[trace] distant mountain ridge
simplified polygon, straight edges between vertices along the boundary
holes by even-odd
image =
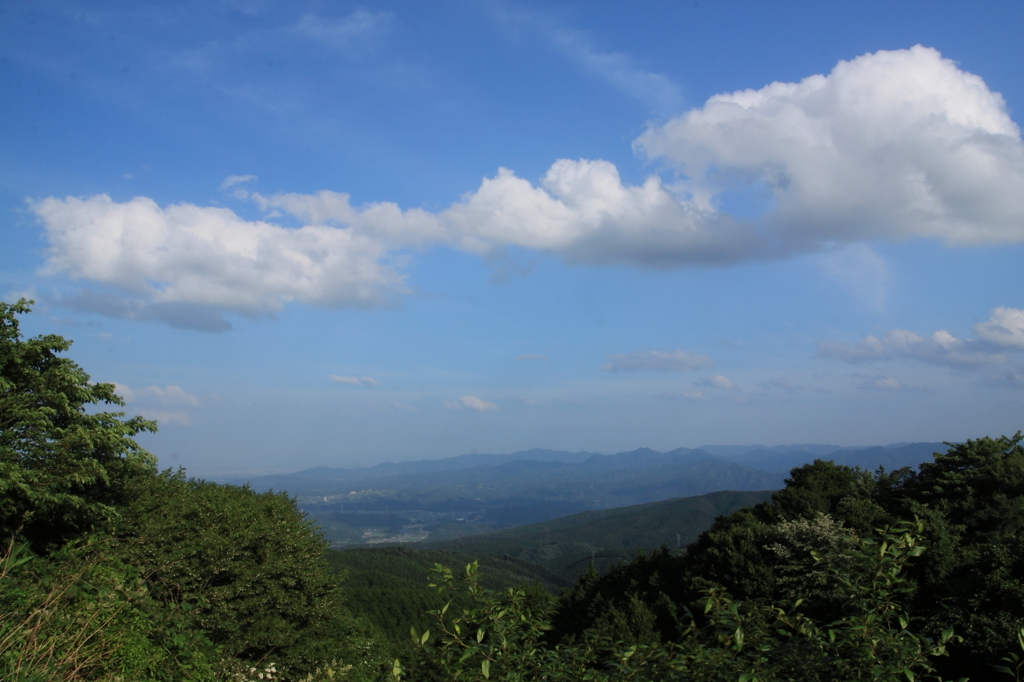
[[[254,477],[247,481],[253,489],[284,491],[296,498],[301,508],[322,527],[326,538],[336,547],[380,543],[401,543],[444,540],[545,521],[581,512],[618,508],[723,491],[767,491],[781,488],[791,469],[820,457],[871,470],[882,466],[890,470],[931,460],[931,453],[945,448],[939,443],[916,443],[887,447],[830,449],[829,445],[759,446],[708,446],[712,450],[680,448],[663,453],[646,447],[614,454],[536,449],[501,455],[471,454],[446,459],[383,463],[375,466],[351,469],[320,467],[290,474]]]
[[[715,460],[771,474],[786,474],[793,468],[819,458],[830,459],[838,463],[873,470],[880,466],[890,469],[916,465],[931,460],[932,452],[945,451],[944,443],[921,442],[859,448],[817,444],[801,444],[785,446],[703,446],[697,449],[679,448],[666,452],[645,448],[609,455],[584,451],[572,452],[537,448],[508,454],[467,454],[445,459],[387,462],[370,467],[346,468],[318,467],[287,474],[268,475],[228,481],[235,483],[249,483],[253,488],[286,490],[293,494],[317,494],[344,484],[373,482],[375,487],[406,489],[431,485],[458,485],[458,481],[479,483],[491,477],[483,472],[498,473],[558,472],[558,477],[575,478],[569,472],[573,470],[590,475],[639,467],[682,466],[705,460]]]
[[[270,478],[330,476],[338,480],[360,480],[386,476],[453,471],[484,466],[494,466],[514,461],[545,461],[575,463],[582,462],[597,454],[584,451],[574,452],[536,448],[508,454],[466,454],[441,459],[394,462],[390,461],[367,467],[339,468],[321,466],[286,474],[276,474],[258,477],[252,480]]]

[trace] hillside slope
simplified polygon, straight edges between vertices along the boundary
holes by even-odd
[[[459,571],[474,560],[480,561],[484,585],[491,589],[501,589],[514,586],[536,584],[553,594],[564,588],[571,586],[571,582],[549,572],[541,566],[505,557],[468,554],[441,550],[378,547],[374,548],[354,548],[341,551],[327,550],[327,561],[333,570],[346,573],[344,588],[346,605],[356,614],[364,616],[395,644],[405,644],[410,626],[416,626],[421,632],[433,625],[426,612],[443,606],[444,600],[435,589],[427,587],[431,580],[431,568],[439,563]],[[470,606],[468,601],[455,606]]]
[[[424,547],[446,550],[474,556],[497,555],[537,564],[566,580],[572,580],[585,571],[592,560],[599,570],[631,558],[640,550],[652,550],[664,545],[674,549],[686,546],[711,525],[715,518],[770,499],[771,491],[719,491],[703,495],[620,508],[590,511],[539,523],[437,543],[426,543]]]

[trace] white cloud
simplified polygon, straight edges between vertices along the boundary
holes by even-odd
[[[516,361],[528,361],[543,360],[548,359],[548,355],[538,354],[526,354],[524,355],[517,356],[513,359]]]
[[[953,245],[1024,242],[1024,144],[1000,97],[977,76],[962,71],[934,50],[919,46],[908,50],[883,51],[839,63],[830,74],[712,97],[703,106],[646,132],[635,145],[650,157],[668,160],[689,176],[670,186],[654,175],[639,185],[624,184],[615,165],[603,160],[556,160],[537,185],[504,168],[446,209],[434,212],[382,202],[353,207],[347,194],[332,191],[263,195],[242,189],[253,176],[229,176],[221,186],[255,202],[266,212],[266,220],[246,221],[228,209],[181,204],[162,207],[144,196],[116,203],[106,195],[44,199],[28,204],[44,226],[49,245],[43,273],[90,281],[120,292],[86,292],[70,299],[81,308],[128,319],[159,319],[175,325],[210,330],[231,328],[220,311],[257,315],[275,311],[291,301],[324,307],[368,307],[387,304],[409,291],[402,270],[409,249],[440,244],[490,257],[512,247],[554,253],[569,263],[660,268],[734,264],[875,239],[937,238]],[[845,248],[822,256],[821,267],[875,308],[884,305],[886,264],[867,247]],[[343,42],[351,35],[371,35],[387,16],[357,12],[336,24],[303,18],[295,29],[314,39]],[[770,189],[774,199],[762,215],[742,221],[715,208],[721,191],[747,188],[752,180]],[[599,53],[577,34],[566,34],[565,43],[599,68],[628,80],[636,71],[625,58]],[[999,332],[995,322],[977,332],[982,339],[1015,347],[1018,331]],[[302,221],[302,228],[286,228],[269,221],[284,212]]]
[[[464,396],[457,400],[445,401],[444,406],[450,409],[469,409],[482,412],[487,411],[494,411],[499,409],[495,403],[481,399],[475,396]]]
[[[246,175],[230,175],[221,183],[220,188],[223,192],[237,185],[254,182],[258,179],[256,175],[248,174]]]
[[[437,214],[417,209],[403,210],[389,201],[353,208],[347,194],[328,191],[306,194],[252,195],[263,210],[279,209],[312,224],[338,224],[391,248],[443,243],[476,254],[491,255],[510,245],[555,253],[571,262],[591,264],[625,264],[666,269],[688,263],[726,263],[748,258],[761,249],[761,241],[750,227],[680,200],[653,175],[641,186],[624,186],[615,165],[606,161],[558,159],[536,186],[504,167],[492,178],[484,178],[479,188]]]
[[[201,403],[195,395],[186,391],[177,385],[169,385],[164,388],[153,386],[140,389],[133,389],[125,384],[115,383],[115,392],[123,398],[126,404],[131,405],[134,411],[146,418],[154,420],[161,424],[176,424],[188,427],[191,423],[191,416],[181,408],[200,407]]]
[[[146,389],[154,399],[162,404],[172,404],[193,406],[197,407],[201,404],[196,396],[175,385],[170,385],[163,389],[153,386]]]
[[[345,384],[376,387],[381,383],[372,377],[366,376],[357,377],[355,376],[341,376],[332,374],[327,377],[329,381]]]
[[[181,411],[175,411],[157,410],[146,408],[140,410],[141,416],[155,421],[160,425],[176,424],[187,427],[191,425],[191,416]]]
[[[454,245],[464,250],[481,253],[509,245],[557,253],[570,262],[596,265],[621,264],[665,269],[686,264],[729,263],[751,257],[760,250],[761,241],[752,228],[679,199],[653,175],[640,186],[624,186],[614,165],[606,161],[561,159],[551,166],[538,188],[503,167],[494,178],[485,179],[478,190],[439,214]]]
[[[162,405],[198,407],[202,404],[195,395],[186,391],[177,385],[169,385],[165,388],[151,386],[141,389],[133,389],[127,385],[115,382],[115,392],[123,398],[126,403],[145,402],[154,403]]]
[[[723,375],[714,375],[695,383],[695,385],[721,389],[730,390],[737,388],[735,384],[729,379]]]
[[[693,392],[685,392],[681,395],[686,398],[695,401],[702,402],[707,400],[703,393],[699,391]]]
[[[897,380],[891,377],[885,376],[880,376],[865,381],[862,385],[862,387],[876,390],[887,391],[900,390],[904,388],[902,384]]]
[[[829,243],[881,238],[901,241],[915,237],[937,238],[954,245],[1024,242],[1024,145],[1000,95],[989,90],[981,77],[965,72],[933,49],[917,46],[908,50],[882,51],[839,63],[830,74],[810,76],[798,83],[775,82],[759,90],[747,90],[713,96],[704,105],[642,135],[635,146],[652,158],[663,158],[677,165],[695,184],[715,193],[715,178],[740,176],[740,183],[755,179],[771,189],[776,203],[765,221],[792,249],[814,248]]]
[[[251,175],[230,175],[220,184],[220,190],[226,192],[233,187],[235,188],[231,193],[236,199],[244,201],[251,196],[249,191],[237,185],[247,184],[258,180],[257,176]]]
[[[676,200],[654,177],[638,188],[623,186],[614,166],[606,161],[558,161],[538,188],[504,169],[469,196],[437,215],[418,209],[405,210],[386,202],[352,208],[347,194],[324,191],[314,194],[251,195],[265,211],[283,210],[309,223],[295,230],[264,221],[246,221],[229,209],[180,203],[163,208],[144,196],[116,203],[107,196],[50,198],[29,203],[43,224],[49,243],[43,275],[60,275],[110,286],[136,297],[128,300],[105,293],[84,294],[83,309],[129,319],[179,319],[178,325],[210,330],[231,328],[222,318],[190,324],[181,307],[197,306],[252,315],[273,312],[292,300],[321,307],[368,307],[387,303],[407,291],[399,268],[405,260],[391,254],[396,249],[439,242],[484,255],[511,245],[553,252],[573,262],[601,264],[621,263],[654,267],[672,267],[682,263],[729,262],[750,254],[750,236],[736,223],[705,214]],[[177,306],[169,312],[151,306]]]
[[[690,353],[685,350],[651,350],[637,351],[627,354],[609,356],[608,363],[601,366],[602,370],[615,372],[632,371],[685,371],[714,366],[714,360],[708,356]]]
[[[1006,360],[1005,355],[991,352],[987,345],[972,340],[956,339],[948,331],[940,330],[925,338],[907,330],[891,330],[879,337],[871,335],[856,343],[824,342],[818,345],[818,355],[851,363],[899,359],[913,359],[931,364],[962,368],[973,368],[1002,363]]]
[[[993,310],[989,319],[985,322],[974,325],[973,329],[974,333],[983,339],[997,345],[1013,349],[1024,350],[1024,310],[1006,307],[1000,307]]]
[[[346,227],[347,231],[386,247],[395,248],[432,243],[442,243],[452,240],[437,216],[421,209],[402,210],[392,202],[371,203],[357,209],[350,204],[349,194],[324,190],[311,195],[294,193],[278,194],[266,197],[254,192],[253,198],[264,211],[280,209],[309,224],[318,225],[333,224]]]
[[[352,231],[313,225],[292,230],[262,221],[245,221],[228,209],[179,204],[163,208],[142,196],[120,204],[103,195],[87,198],[46,199],[30,204],[43,223],[50,243],[43,273],[99,282],[149,299],[153,303],[193,304],[256,314],[278,310],[289,300],[327,307],[379,305],[404,290],[402,276],[384,262],[386,248],[379,242]]]

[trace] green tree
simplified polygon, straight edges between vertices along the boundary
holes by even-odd
[[[185,479],[182,473],[165,472],[143,482],[112,531],[121,544],[120,554],[145,575],[149,593],[172,608],[188,603],[195,628],[204,632],[220,649],[224,661],[275,662],[292,675],[310,672],[320,663],[333,660],[364,667],[376,665],[380,652],[371,627],[351,616],[342,602],[338,575],[329,569],[324,554],[326,544],[315,527],[296,507],[294,501],[283,493],[256,493],[248,488]]]
[[[920,523],[909,523],[879,530],[875,538],[869,538],[848,549],[849,559],[830,565],[833,581],[843,596],[846,616],[823,624],[801,614],[799,601],[789,610],[761,603],[737,601],[719,587],[709,586],[700,599],[702,622],[693,619],[684,635],[671,642],[631,643],[627,638],[614,642],[589,629],[580,640],[557,646],[546,645],[541,634],[549,627],[547,611],[533,609],[522,593],[512,590],[497,595],[480,588],[475,564],[467,567],[461,586],[475,599],[476,607],[456,613],[447,606],[434,612],[436,632],[413,633],[425,660],[415,660],[409,668],[409,679],[424,680],[423,670],[439,673],[444,680],[544,680],[563,682],[582,680],[624,682],[628,680],[762,682],[781,680],[815,680],[826,682],[914,680],[933,671],[932,662],[955,636],[948,630],[936,642],[911,630],[905,606],[914,585],[903,576],[908,562],[922,553]],[[438,566],[439,586],[447,593],[461,585],[451,570]],[[399,680],[407,673],[397,660],[391,672]]]
[[[973,670],[984,669],[1016,644],[1015,635],[1024,624],[1024,497],[1024,436],[1019,432],[1012,437],[982,438],[951,445],[946,453],[936,454],[934,462],[922,465],[920,472],[902,482],[902,508],[919,515],[928,523],[929,560],[916,567],[913,573],[920,585],[913,613],[925,622],[926,631],[933,633],[952,625],[964,638],[963,646],[952,648],[949,666],[942,666],[948,675],[968,675]]]
[[[142,431],[155,431],[156,423],[137,417],[125,419],[123,412],[92,411],[93,405],[124,405],[111,383],[90,383],[89,375],[73,361],[60,355],[69,349],[71,342],[58,335],[45,335],[26,340],[21,335],[17,316],[30,312],[31,301],[21,300],[14,304],[0,303],[0,537],[9,538],[17,534],[28,541],[36,551],[48,551],[114,518],[132,480],[155,472],[155,460],[132,439]]]

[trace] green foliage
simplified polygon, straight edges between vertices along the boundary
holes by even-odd
[[[630,563],[614,567],[601,577],[593,567],[579,579],[574,587],[560,595],[558,607],[552,619],[553,630],[547,639],[557,642],[579,639],[587,629],[632,644],[646,644],[675,641],[686,631],[690,621],[689,612],[685,606],[691,595],[678,578],[682,562],[663,548],[650,554],[640,553]]]
[[[903,481],[904,505],[929,523],[929,538],[933,548],[929,561],[914,572],[920,587],[914,611],[925,623],[926,631],[933,633],[952,625],[964,638],[964,645],[952,652],[959,666],[952,672],[963,675],[982,667],[1016,645],[1015,635],[1024,624],[1024,546],[1020,539],[1024,533],[1024,450],[1021,432],[1012,437],[984,438],[952,445],[947,453],[936,455],[934,463],[922,465],[920,473]]]
[[[776,591],[783,602],[790,602],[802,599],[828,607],[843,597],[840,586],[835,583],[829,567],[836,567],[850,560],[849,549],[856,545],[858,539],[855,533],[827,514],[818,512],[813,519],[801,518],[781,521],[769,528],[766,549],[776,556],[775,569]]]
[[[474,600],[476,607],[454,615],[449,605],[433,612],[436,632],[412,633],[423,652],[406,670],[397,660],[392,672],[394,678],[429,679],[429,673],[446,680],[534,680],[571,681],[680,680],[723,681],[813,680],[830,681],[915,679],[932,671],[931,660],[945,653],[945,646],[954,636],[947,631],[938,643],[911,631],[903,603],[913,587],[902,574],[908,562],[923,551],[919,541],[921,526],[915,523],[880,530],[878,538],[864,541],[847,551],[850,560],[830,566],[833,577],[843,594],[848,615],[822,626],[799,612],[799,602],[790,612],[774,606],[736,601],[718,586],[704,589],[702,622],[692,621],[683,636],[672,642],[634,643],[610,640],[590,629],[579,641],[557,646],[546,645],[542,635],[549,628],[548,611],[531,603],[516,589],[493,595],[480,587],[476,563],[467,567],[461,586]],[[451,570],[438,565],[439,587],[447,595],[458,585]]]
[[[100,404],[122,405],[111,384],[93,383],[77,364],[60,356],[71,343],[55,335],[23,340],[16,317],[30,310],[27,302],[0,305],[0,527],[7,549],[0,562],[0,680],[183,680],[244,679],[274,657],[279,664],[273,679],[291,680],[316,671],[344,671],[346,679],[362,679],[379,667],[380,647],[373,639],[372,627],[350,615],[341,602],[338,577],[325,565],[323,540],[287,496],[185,479],[181,474],[156,474],[155,460],[132,440],[136,434],[156,428],[151,422],[97,409]]]
[[[435,563],[467,563],[473,560],[470,556],[445,551],[392,547],[354,548],[340,551],[328,550],[327,559],[332,569],[345,575],[343,589],[346,604],[354,614],[366,618],[388,640],[395,655],[406,647],[410,624],[422,629],[430,626],[429,611],[440,607],[444,601],[436,592],[425,585],[423,577]],[[527,584],[538,584],[552,593],[569,584],[535,565],[503,557],[485,556],[480,561],[485,570],[484,585],[491,589],[500,589]],[[469,606],[468,601],[457,606]]]
[[[116,517],[116,506],[125,501],[126,486],[131,480],[152,473],[156,461],[135,443],[133,437],[143,431],[155,431],[155,424],[137,417],[124,420],[123,412],[94,412],[87,409],[94,405],[124,405],[111,384],[89,382],[89,377],[75,362],[60,356],[72,343],[60,336],[50,335],[24,340],[20,334],[17,316],[29,312],[31,302],[22,300],[14,304],[0,303],[0,537],[9,538],[16,534],[30,542],[36,551],[48,551]]]
[[[169,609],[152,599],[139,572],[110,552],[110,542],[93,542],[82,546],[65,548],[44,558],[31,555],[25,545],[10,544],[0,564],[0,679],[28,681],[114,680],[125,679],[170,682],[183,679],[199,681],[213,680],[213,645],[192,624],[182,609]]]
[[[602,625],[609,637],[621,625],[592,615],[610,609],[639,611],[629,601],[638,599],[655,614],[667,598],[680,610],[691,604],[704,581],[712,580],[746,603],[769,604],[804,598],[801,611],[810,618],[827,622],[846,615],[849,605],[836,590],[839,584],[810,559],[812,551],[834,564],[843,560],[843,545],[870,536],[872,528],[917,516],[925,522],[924,538],[930,547],[928,560],[912,565],[908,580],[918,587],[906,610],[920,632],[937,639],[952,626],[963,639],[949,644],[949,656],[936,664],[944,677],[974,676],[1014,646],[1014,635],[1024,624],[1024,545],[1019,540],[1024,530],[1024,450],[1021,433],[1009,438],[984,438],[953,445],[916,473],[908,469],[874,474],[820,460],[793,470],[785,489],[774,493],[771,502],[721,517],[678,558],[667,559],[658,576],[672,575],[675,589],[653,591],[644,585],[650,578],[648,566],[641,560],[596,579],[573,599],[564,598],[556,622],[556,638],[579,632],[581,623]],[[657,632],[664,642],[670,634],[663,627]]]
[[[271,658],[291,674],[307,674],[320,662],[343,658],[348,663],[373,666],[377,647],[371,642],[371,630],[351,616],[342,603],[338,578],[324,562],[324,542],[286,494],[256,493],[244,487],[218,485],[166,472],[139,486],[133,501],[114,528],[124,557],[147,576],[146,582],[155,598],[170,606],[190,604],[192,622],[218,646],[222,660],[267,661]]]
[[[1024,657],[1016,651],[1011,651],[999,661],[1008,665],[993,665],[992,667],[999,672],[1013,676],[1016,682],[1021,682],[1024,678]],[[1021,628],[1016,634],[1019,650],[1024,652],[1024,628]]]
[[[874,480],[871,474],[858,469],[836,464],[833,462],[819,459],[810,464],[793,469],[790,477],[786,481],[786,487],[773,495],[773,510],[780,516],[788,518],[811,517],[817,513],[831,513],[844,499],[863,497],[873,488]]]
[[[410,670],[413,679],[476,680],[502,679],[507,680],[551,679],[551,675],[582,672],[582,662],[574,650],[549,649],[540,641],[549,626],[551,600],[522,588],[509,588],[498,593],[487,590],[481,585],[478,562],[466,566],[462,579],[458,580],[450,568],[438,564],[433,570],[437,582],[432,584],[447,601],[440,608],[432,610],[434,637],[429,629],[421,633],[414,627],[410,632],[414,645],[420,647],[422,653],[414,659]],[[455,605],[460,595],[469,598],[473,606],[461,608]],[[393,676],[402,677],[402,666],[396,661]]]

